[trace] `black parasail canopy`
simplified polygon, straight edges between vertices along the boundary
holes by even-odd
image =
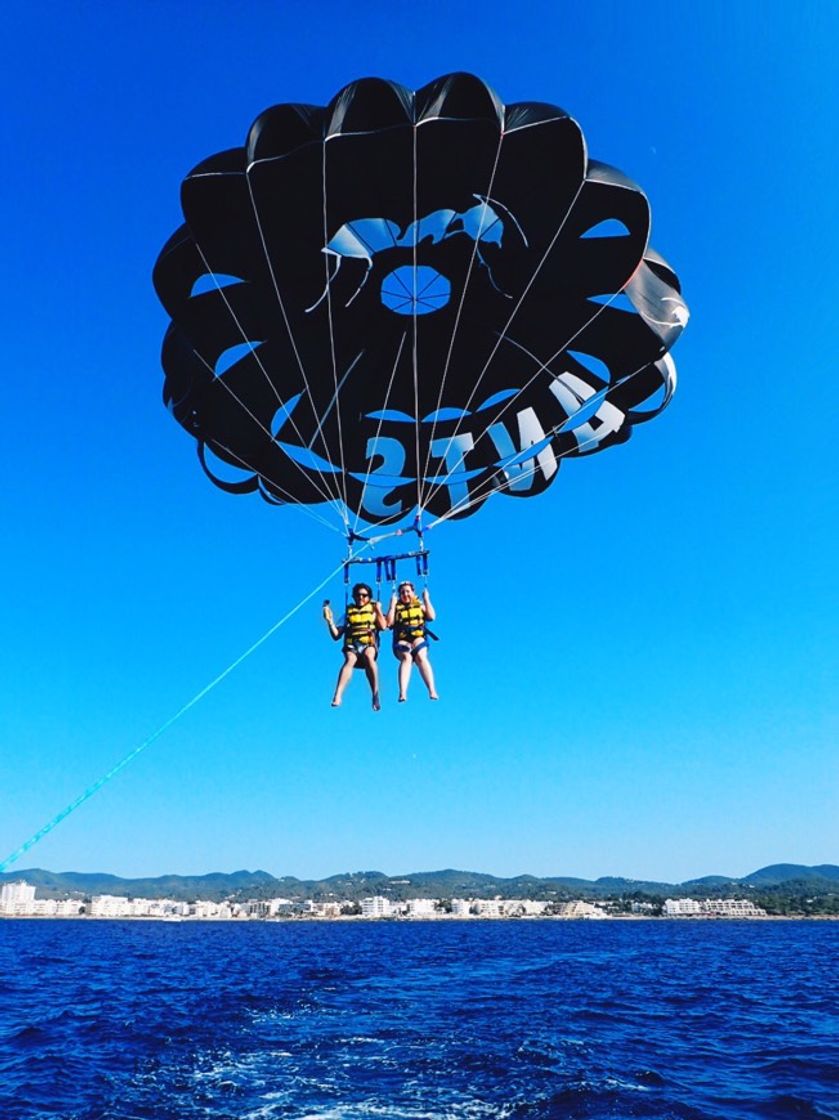
[[[504,106],[493,89],[476,76],[452,73],[415,92],[374,77],[350,83],[326,108],[285,103],[266,110],[252,125],[245,146],[210,156],[182,182],[183,224],[163,247],[154,270],[155,289],[172,320],[163,343],[164,402],[197,443],[201,463],[214,482],[233,493],[259,491],[269,502],[334,503],[343,513],[372,524],[397,522],[421,510],[440,518],[471,515],[494,491],[521,497],[540,493],[554,480],[563,457],[587,455],[628,439],[634,426],[660,413],[675,390],[675,367],[668,353],[689,317],[673,270],[648,245],[650,209],[642,190],[615,169],[589,159],[580,126],[556,106],[532,102]]]

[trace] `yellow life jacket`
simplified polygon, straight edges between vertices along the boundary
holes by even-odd
[[[347,605],[345,623],[345,637],[348,642],[357,642],[367,646],[375,643],[376,623],[375,609],[370,601],[360,607],[351,603]]]
[[[423,637],[425,633],[425,614],[423,606],[419,599],[414,598],[410,604],[397,603],[395,613],[395,641],[412,642]]]

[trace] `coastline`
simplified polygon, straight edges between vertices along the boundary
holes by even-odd
[[[583,916],[543,915],[441,915],[367,917],[360,915],[318,916],[312,915],[259,917],[245,916],[227,918],[198,916],[128,915],[117,916],[81,914],[76,915],[0,914],[0,921],[65,922],[114,922],[168,924],[200,924],[213,923],[217,925],[314,924],[359,923],[370,925],[383,924],[435,924],[444,923],[481,924],[489,922],[525,923],[584,922],[643,922],[675,924],[700,923],[730,924],[736,922],[747,924],[764,924],[768,922],[829,922],[839,920],[839,915],[824,914],[770,915],[725,917],[717,915],[685,915],[677,917],[628,914],[605,915],[595,919]]]

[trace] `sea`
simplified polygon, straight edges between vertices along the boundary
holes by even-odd
[[[557,920],[186,922],[18,919],[0,921],[0,1120],[353,1120],[364,1117],[427,1120],[650,1118],[689,1120],[812,1120],[839,1116],[839,921]]]

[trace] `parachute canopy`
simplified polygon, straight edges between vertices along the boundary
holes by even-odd
[[[522,498],[543,491],[556,477],[561,458],[584,456],[628,439],[634,426],[658,414],[671,399],[677,375],[669,351],[689,317],[674,270],[649,246],[650,206],[641,189],[615,169],[589,159],[582,130],[562,109],[533,101],[505,106],[491,87],[468,73],[442,76],[417,92],[375,77],[350,83],[325,107],[285,103],[266,110],[253,123],[244,146],[211,156],[186,176],[180,193],[185,221],[161,250],[154,272],[155,288],[172,321],[163,342],[164,403],[197,442],[201,463],[216,485],[235,493],[259,491],[269,502],[330,503],[370,524],[396,523],[420,510],[441,518],[471,515],[495,491]]]

